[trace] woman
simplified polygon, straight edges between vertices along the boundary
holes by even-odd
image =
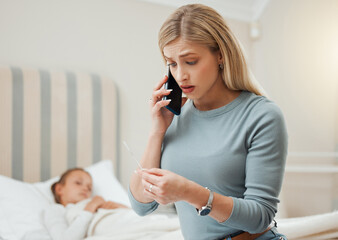
[[[159,46],[163,56],[177,82],[189,100],[183,99],[182,114],[176,118],[165,106],[171,101],[161,99],[171,92],[161,87],[168,80],[165,76],[154,89],[151,104],[152,126],[144,155],[141,160],[142,169],[131,177],[129,196],[134,210],[141,215],[145,215],[155,210],[159,204],[175,203],[180,220],[182,232],[185,239],[283,239],[283,235],[279,234],[273,224],[283,177],[287,148],[287,135],[282,113],[274,103],[267,99],[250,78],[244,57],[237,41],[222,18],[215,10],[201,4],[191,4],[177,9],[164,23],[159,33]]]

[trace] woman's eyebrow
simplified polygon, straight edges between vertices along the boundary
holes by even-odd
[[[171,58],[164,55],[164,58],[167,60],[173,60]]]
[[[186,57],[190,55],[196,55],[196,53],[190,52],[186,52],[188,53],[184,53],[178,56],[181,58]]]
[[[178,57],[181,58],[188,57],[186,56],[192,55],[196,55],[196,53],[190,52],[186,53],[184,53],[179,55]],[[164,58],[169,60],[173,60],[171,58],[164,55]]]

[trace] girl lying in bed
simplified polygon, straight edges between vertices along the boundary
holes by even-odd
[[[105,209],[128,208],[124,205],[110,201],[106,201],[100,196],[96,196],[92,197],[92,179],[90,174],[81,168],[74,168],[66,171],[60,178],[60,180],[52,185],[51,189],[54,195],[55,202],[59,204],[52,205],[52,207],[45,212],[44,217],[45,224],[53,240],[54,239],[83,239],[86,235],[89,225],[93,217],[93,214],[100,208]],[[84,206],[83,210],[77,212],[76,217],[74,215],[70,225],[67,220],[67,209],[74,208],[79,202],[82,202]]]
[[[110,201],[105,201],[102,197],[98,196],[92,197],[92,179],[89,173],[81,168],[73,168],[65,172],[60,178],[60,180],[52,185],[51,189],[54,195],[56,204],[54,204],[44,212],[43,219],[50,236],[54,240],[78,240],[82,239],[103,240],[111,238],[118,239],[146,239],[150,237],[158,239],[180,239],[181,237],[178,220],[177,218],[169,218],[163,215],[153,215],[146,219],[140,217],[135,214],[133,210],[122,204]]]

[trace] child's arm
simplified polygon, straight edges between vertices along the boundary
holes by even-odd
[[[103,205],[100,206],[100,208],[107,209],[125,208],[130,208],[122,204],[115,202],[110,201],[106,201]]]
[[[95,213],[96,212],[98,208],[109,209],[124,208],[128,208],[128,207],[122,204],[115,202],[109,201],[105,201],[102,197],[98,196],[95,196],[86,206],[84,210],[89,211],[93,213]]]
[[[85,238],[88,227],[93,215],[91,212],[85,211],[81,211],[74,221],[69,226],[65,217],[66,209],[62,206],[58,204],[53,206],[49,209],[45,211],[44,218],[45,225],[50,235],[53,240],[81,240]]]
[[[88,203],[84,209],[84,210],[88,211],[92,213],[95,213],[99,207],[100,208],[105,202],[105,200],[100,196],[97,196],[93,197],[91,201]]]

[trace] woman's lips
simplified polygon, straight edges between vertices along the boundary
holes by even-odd
[[[187,93],[191,93],[194,89],[196,87],[189,85],[183,85],[185,86],[181,86],[181,88],[184,94],[185,93],[186,94]]]

